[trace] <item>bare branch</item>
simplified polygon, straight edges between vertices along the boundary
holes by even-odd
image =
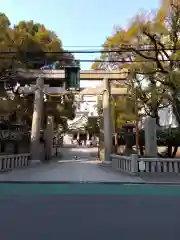
[[[164,68],[158,57],[159,55],[158,45],[156,39],[156,35],[153,35],[145,31],[143,31],[143,35],[144,33],[151,41],[154,45],[155,49],[155,61],[157,65],[157,66],[161,71],[163,73],[168,73],[168,71],[164,69]],[[169,56],[168,57],[169,59]]]

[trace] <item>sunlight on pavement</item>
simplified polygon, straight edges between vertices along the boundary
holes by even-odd
[[[58,163],[73,163],[71,162],[76,163],[91,164],[99,164],[102,162],[99,160],[93,160],[85,159],[77,160],[73,159],[71,160],[59,160]]]
[[[96,153],[94,149],[87,149],[77,148],[78,149],[72,148],[74,149],[64,149],[63,156],[64,154],[64,159],[59,159],[48,164],[43,164],[33,168],[21,169],[6,173],[0,175],[0,181],[27,181],[32,182],[41,181],[39,182],[55,181],[64,182],[62,181],[89,182],[138,182],[142,181],[140,178],[114,171],[112,168],[102,167],[100,165],[101,161],[96,160],[96,158],[92,157],[92,153]]]

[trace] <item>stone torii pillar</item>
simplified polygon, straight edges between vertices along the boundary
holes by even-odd
[[[40,151],[41,146],[40,145],[40,136],[41,122],[43,106],[43,96],[44,82],[43,78],[39,77],[36,81],[36,85],[34,97],[34,108],[32,120],[31,137],[31,160],[41,160]]]
[[[103,112],[104,132],[104,164],[111,164],[111,160],[110,155],[112,151],[112,123],[111,118],[110,101],[110,84],[108,78],[105,78],[103,81],[103,85],[104,89],[103,94]]]

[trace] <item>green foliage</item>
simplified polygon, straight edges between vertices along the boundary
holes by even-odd
[[[136,114],[135,103],[131,96],[126,95],[128,96],[117,96],[112,98],[111,101],[111,114],[112,120],[114,127],[115,130],[121,128],[124,123],[129,122],[134,122],[136,119]],[[102,101],[100,98],[97,105],[97,111],[100,116],[103,114],[103,110]]]
[[[53,31],[49,30],[43,25],[39,23],[36,23],[32,21],[21,21],[13,27],[10,26],[10,22],[6,15],[1,13],[0,16],[0,47],[1,51],[9,52],[9,54],[1,54],[0,71],[2,74],[4,70],[13,66],[15,69],[18,65],[20,67],[38,68],[45,64],[49,64],[55,61],[60,60],[62,64],[71,62],[74,57],[69,53],[62,53],[61,55],[53,54],[55,52],[63,51],[62,43],[60,39],[56,35]],[[44,63],[44,57],[47,60]]]
[[[64,130],[62,131],[66,131],[68,126],[67,123],[67,121],[68,119],[73,120],[75,116],[75,111],[76,109],[74,103],[74,95],[72,94],[67,94],[69,95],[61,96],[54,96],[52,95],[48,96],[47,101],[45,104],[44,108],[44,112],[45,116],[50,115],[54,116],[54,120],[56,125],[61,127]]]
[[[157,114],[158,109],[169,104],[173,104],[173,111],[176,117],[177,122],[180,124],[180,100],[178,96],[180,84],[179,77],[179,61],[175,61],[180,59],[180,37],[180,0],[175,1],[163,0],[160,9],[159,8],[155,14],[146,13],[135,16],[127,29],[118,28],[113,35],[108,37],[103,45],[105,50],[124,49],[124,51],[116,52],[102,53],[99,59],[109,60],[113,60],[114,63],[108,63],[108,68],[111,67],[119,69],[126,68],[132,73],[131,78],[128,82],[132,89],[136,89],[138,93],[137,100],[140,106],[144,108],[146,112],[146,115],[150,115],[158,118]],[[100,63],[98,64],[93,64],[92,68],[107,68],[107,63]],[[143,87],[144,83],[150,87],[145,89]],[[131,51],[126,51],[127,48],[131,47]],[[171,48],[173,51],[167,51],[167,48]],[[114,62],[117,60],[123,61],[120,63]],[[145,45],[150,47],[143,48],[144,44]],[[154,85],[154,91],[150,86]]]
[[[169,146],[167,145],[176,146],[180,146],[180,128],[174,128],[170,129],[159,129],[157,132],[157,142],[158,146]],[[128,134],[122,130],[118,133],[118,145],[125,145],[126,143],[126,135]],[[141,130],[139,133],[139,142],[140,146],[145,146],[145,135],[144,130]],[[130,134],[133,142],[133,145],[137,144],[136,143],[135,133],[127,133],[129,134]]]
[[[88,121],[86,126],[85,127],[86,131],[92,134],[98,134],[100,130],[99,124],[99,120],[98,117],[88,117]]]
[[[114,128],[117,129],[121,127],[122,127],[123,124],[127,122],[131,122],[131,123],[135,121],[136,120],[135,105],[135,104],[129,96],[117,96],[117,97],[112,99],[111,104],[112,120],[114,120]]]
[[[0,13],[0,51],[10,52],[8,53],[1,54],[0,65],[0,78],[5,76],[5,73],[7,69],[13,72],[19,67],[24,68],[29,68],[38,69],[45,64],[50,64],[58,60],[62,64],[70,64],[74,58],[73,54],[67,53],[63,53],[63,49],[61,40],[57,36],[54,32],[48,29],[42,24],[31,21],[21,21],[15,26],[11,27],[10,22],[8,18],[4,13]],[[31,124],[32,115],[33,109],[33,95],[29,96],[21,97],[16,95],[14,99],[10,100],[6,92],[2,90],[0,94],[1,97],[0,102],[0,113],[12,113],[16,112],[16,115],[20,116],[23,120]],[[67,119],[73,119],[75,115],[75,108],[73,104],[74,100],[74,96],[67,95],[69,97],[66,96],[63,103],[61,103],[61,97],[57,98],[58,97],[49,98],[43,109],[47,110],[43,112],[46,114],[44,115],[51,114],[54,116],[56,124],[62,125],[64,129],[67,127]],[[62,51],[62,54],[53,54],[53,52],[59,52]],[[3,86],[0,87],[3,89]]]

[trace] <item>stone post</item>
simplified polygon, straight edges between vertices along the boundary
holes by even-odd
[[[151,117],[150,117],[145,120],[145,129],[144,127],[145,131],[145,155],[149,157],[156,157],[157,155],[157,145],[156,128],[156,119]]]
[[[131,157],[131,173],[134,175],[138,175],[138,155],[136,154],[132,154]]]

